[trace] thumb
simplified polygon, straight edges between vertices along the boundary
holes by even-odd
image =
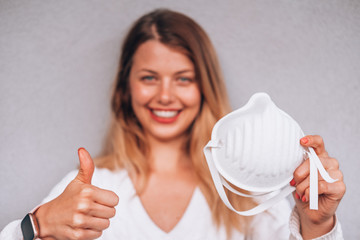
[[[85,148],[79,148],[78,151],[79,160],[80,164],[79,171],[75,179],[77,179],[84,183],[91,184],[91,181],[94,170],[94,164],[92,159],[90,155]]]

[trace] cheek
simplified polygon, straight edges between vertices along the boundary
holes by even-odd
[[[195,86],[189,89],[183,89],[183,90],[180,96],[182,96],[182,101],[186,106],[191,107],[199,107],[201,102],[201,96],[200,91],[197,86],[196,88]]]
[[[132,104],[139,104],[143,105],[148,103],[152,98],[154,94],[153,91],[153,89],[146,87],[144,87],[138,84],[133,84],[131,87]]]

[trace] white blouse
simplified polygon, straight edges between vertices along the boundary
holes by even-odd
[[[206,200],[198,188],[195,189],[191,200],[183,216],[174,228],[168,233],[160,229],[151,219],[148,215],[135,191],[134,187],[126,171],[124,170],[112,172],[106,169],[95,169],[92,180],[92,184],[100,188],[107,189],[115,192],[119,197],[119,203],[116,207],[116,215],[110,221],[110,227],[103,231],[102,235],[99,239],[107,240],[118,239],[139,239],[174,240],[178,239],[201,240],[223,240],[227,239],[224,227],[217,229],[212,220],[211,213]],[[231,239],[237,240],[250,239],[258,240],[267,239],[302,239],[299,230],[299,218],[296,209],[291,212],[290,206],[287,200],[283,200],[268,210],[255,216],[250,224],[250,228],[246,236],[240,232],[234,231]],[[3,230],[0,235],[0,240],[15,239],[22,240],[20,225],[21,220],[17,220],[8,224]],[[54,187],[48,196],[43,200],[42,204],[55,198],[62,193],[71,180],[77,175],[77,171],[72,171],[58,184]],[[332,231],[317,239],[343,239],[340,223],[337,221]]]

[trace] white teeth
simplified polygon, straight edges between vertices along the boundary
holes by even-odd
[[[158,117],[166,118],[170,118],[175,117],[178,113],[178,111],[172,111],[156,110],[151,111]]]

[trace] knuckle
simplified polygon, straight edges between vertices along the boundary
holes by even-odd
[[[76,229],[71,233],[73,233],[71,239],[77,240],[79,239],[83,239],[85,235],[83,230],[81,229]]]
[[[301,196],[302,196],[304,192],[305,189],[300,186],[298,186],[296,187],[296,191],[300,197]]]
[[[85,222],[84,216],[81,214],[74,214],[73,219],[73,226],[76,227],[83,227]]]
[[[297,184],[298,182],[298,181],[302,179],[304,174],[303,175],[303,171],[301,169],[297,169],[294,173],[293,175],[295,180],[297,180]]]
[[[300,196],[304,195],[304,194],[306,190],[309,186],[309,180],[308,178],[306,179],[302,182],[296,186],[296,191]]]
[[[308,170],[310,169],[307,166],[303,165],[302,166],[302,167],[298,169],[294,172],[294,177],[296,181],[297,184],[299,184],[305,180],[309,174]]]
[[[339,162],[334,158],[330,158],[329,160],[332,167],[332,168],[337,169],[339,169]]]
[[[77,209],[79,212],[86,213],[90,211],[90,203],[89,201],[85,199],[81,199],[78,203],[77,205]]]
[[[343,175],[342,171],[338,170],[338,177],[337,178],[341,181],[343,181]]]
[[[314,137],[316,138],[318,143],[320,144],[318,145],[323,145],[324,143],[324,142],[323,138],[319,135],[315,135]]]
[[[309,188],[307,188],[304,192],[304,197],[305,195],[306,199],[309,199]]]
[[[91,186],[86,185],[86,186],[83,187],[80,192],[80,196],[83,198],[90,198],[92,195],[94,191],[91,187]]]

